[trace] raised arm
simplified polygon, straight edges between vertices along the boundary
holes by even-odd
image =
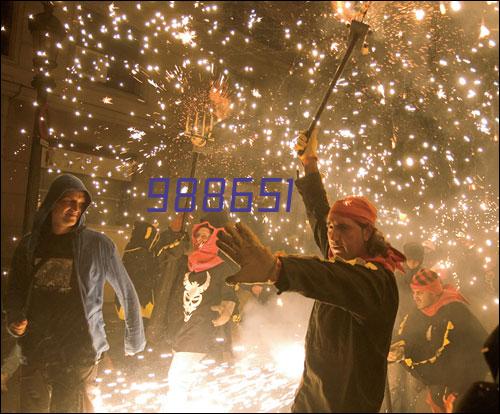
[[[317,139],[318,131],[316,128],[308,141],[304,134],[299,135],[295,148],[297,151],[302,150],[303,154],[298,156],[305,170],[305,176],[296,180],[295,183],[305,205],[308,219],[314,235],[315,241],[324,257],[328,259],[328,243],[326,221],[327,215],[330,208],[318,168],[317,163]]]

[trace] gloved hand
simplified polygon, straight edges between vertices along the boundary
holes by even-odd
[[[298,155],[299,158],[303,164],[304,164],[311,160],[317,160],[317,150],[318,142],[317,138],[318,132],[318,128],[315,128],[312,132],[311,136],[308,141],[304,131],[302,131],[296,139],[294,149],[297,151],[304,151],[303,155]]]
[[[404,359],[404,350],[405,352],[404,345],[404,341],[399,341],[392,344],[391,344],[389,352],[387,359],[388,362],[398,362]]]
[[[277,260],[270,250],[264,246],[253,232],[244,223],[236,223],[236,225],[229,224],[225,226],[224,231],[217,234],[218,239],[216,243],[218,247],[222,250],[241,266],[241,270],[234,275],[226,279],[226,283],[230,284],[243,283],[249,284],[258,283],[273,283],[277,281],[278,275],[278,265]]]
[[[225,324],[230,320],[234,310],[236,304],[232,301],[220,301],[222,302],[218,305],[211,306],[211,310],[219,313],[218,319],[212,320],[212,324],[216,327],[221,326]]]

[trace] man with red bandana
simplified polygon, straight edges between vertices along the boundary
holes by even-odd
[[[452,285],[444,285],[437,273],[429,269],[422,269],[412,277],[411,287],[416,308],[404,317],[387,359],[392,362],[400,362],[409,370],[411,374],[428,386],[428,394],[426,400],[433,412],[452,412],[455,399],[462,394],[472,382],[483,380],[487,372],[487,368],[480,351],[488,334],[479,321],[470,311],[466,300]]]
[[[398,292],[393,272],[404,260],[404,256],[390,246],[376,228],[377,209],[366,197],[350,196],[336,202],[330,208],[317,166],[317,131],[314,131],[308,143],[303,135],[299,137],[296,149],[305,151],[300,158],[305,170],[305,176],[297,180],[296,184],[303,198],[315,240],[323,255],[323,260],[316,257],[274,256],[245,225],[226,226],[226,232],[219,234],[218,245],[243,267],[237,274],[229,278],[227,282],[256,283],[267,282],[274,283],[279,292],[293,291],[315,300],[306,337],[304,373],[292,407],[292,412],[378,412],[383,401],[387,369],[387,359],[398,302]]]

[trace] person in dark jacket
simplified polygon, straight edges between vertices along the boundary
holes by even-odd
[[[438,275],[432,270],[422,269],[413,277],[411,285],[416,308],[404,317],[388,357],[389,361],[398,361],[416,377],[429,387],[427,402],[433,412],[452,412],[454,400],[463,394],[472,381],[483,380],[488,371],[480,352],[487,335],[485,329],[468,308],[467,300],[451,285],[443,285]]]
[[[406,258],[404,266],[404,272],[395,272],[395,276],[398,288],[399,300],[399,305],[393,335],[396,335],[399,326],[404,317],[415,307],[411,287],[410,287],[413,276],[422,268],[424,260],[425,252],[424,246],[418,242],[408,242],[403,247],[403,251]],[[394,412],[415,412],[419,391],[426,387],[399,364],[389,364],[388,371],[388,383],[391,395],[391,407]]]
[[[32,231],[22,239],[14,254],[5,301],[7,324],[10,333],[17,338],[22,353],[21,392],[25,380],[28,384],[34,371],[40,372],[51,389],[50,412],[84,412],[92,409],[87,389],[95,374],[97,363],[109,346],[105,334],[102,308],[104,296],[104,284],[107,279],[115,291],[125,310],[125,353],[131,355],[144,350],[145,339],[138,298],[134,288],[119,258],[114,243],[103,234],[85,228],[85,212],[91,203],[90,194],[81,181],[73,175],[66,174],[55,178],[35,218]],[[21,412],[31,412],[29,395],[23,394],[21,401]]]
[[[499,368],[498,364],[499,354],[499,330],[497,325],[486,341],[481,351],[489,367],[493,381],[475,381],[459,401],[454,412],[457,413],[473,413],[498,412],[499,408]]]
[[[135,221],[130,240],[126,246],[122,259],[125,268],[136,290],[141,306],[141,313],[145,324],[150,317],[154,306],[154,289],[159,277],[159,268],[158,261],[153,251],[154,247],[157,242],[159,237],[159,233],[156,227],[149,223],[142,221]],[[124,320],[124,309],[119,303],[118,296],[115,296],[115,304],[118,315],[120,319]]]
[[[226,232],[219,234],[218,246],[242,266],[241,271],[229,278],[227,282],[256,283],[274,283],[279,292],[293,291],[316,300],[310,318],[306,339],[304,373],[292,407],[293,412],[378,412],[383,402],[387,368],[387,355],[398,304],[397,288],[393,272],[404,260],[404,256],[388,245],[375,227],[376,209],[366,198],[352,196],[336,202],[330,209],[317,167],[315,149],[317,142],[315,130],[308,143],[304,136],[300,136],[297,148],[305,150],[301,158],[306,175],[295,182],[305,203],[310,225],[314,232],[315,240],[325,259],[289,256],[273,256],[245,225],[238,223],[235,228],[226,225]]]
[[[181,409],[185,410],[189,400],[188,396],[189,390],[196,378],[196,370],[200,361],[208,355],[212,356],[223,351],[225,342],[231,340],[225,326],[231,321],[237,301],[237,297],[234,289],[224,283],[225,278],[239,271],[239,266],[220,252],[215,243],[217,234],[221,229],[213,227],[207,220],[193,226],[192,233],[192,250],[187,256],[186,265],[183,269],[182,286],[180,291],[178,286],[173,286],[170,298],[170,308],[182,306],[182,320],[175,323],[176,331],[172,346],[174,354],[168,375],[169,390],[165,404],[164,409],[175,412]]]

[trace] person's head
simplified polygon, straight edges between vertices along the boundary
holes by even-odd
[[[377,215],[377,210],[366,197],[349,196],[344,199],[336,201],[329,212],[327,222],[327,231],[330,248],[334,254],[346,260],[350,260],[359,257],[385,255],[388,247],[382,235],[375,227],[375,223]]]
[[[52,232],[55,234],[64,234],[70,231],[78,222],[81,216],[85,210],[88,204],[87,194],[83,191],[70,191],[63,192],[63,194],[55,203],[51,213],[51,220]]]
[[[201,248],[210,238],[213,232],[213,229],[211,229],[208,224],[203,224],[196,228],[194,232],[193,233],[193,241],[196,247],[197,248]]]
[[[153,251],[158,240],[160,235],[157,228],[152,224],[145,221],[135,221],[133,227],[129,242],[126,249],[129,249],[141,247],[147,250]]]
[[[408,242],[403,247],[405,256],[407,257],[406,263],[409,269],[415,269],[423,263],[424,257],[424,247],[420,243],[412,242]]]
[[[213,227],[216,228],[222,228],[231,221],[229,216],[225,210],[224,210],[220,212],[208,212],[203,215],[200,219],[200,223],[207,222]]]
[[[443,286],[439,275],[435,272],[429,269],[422,269],[413,276],[411,283],[411,287],[414,301],[418,309],[420,310],[432,305],[438,301],[443,292]]]

